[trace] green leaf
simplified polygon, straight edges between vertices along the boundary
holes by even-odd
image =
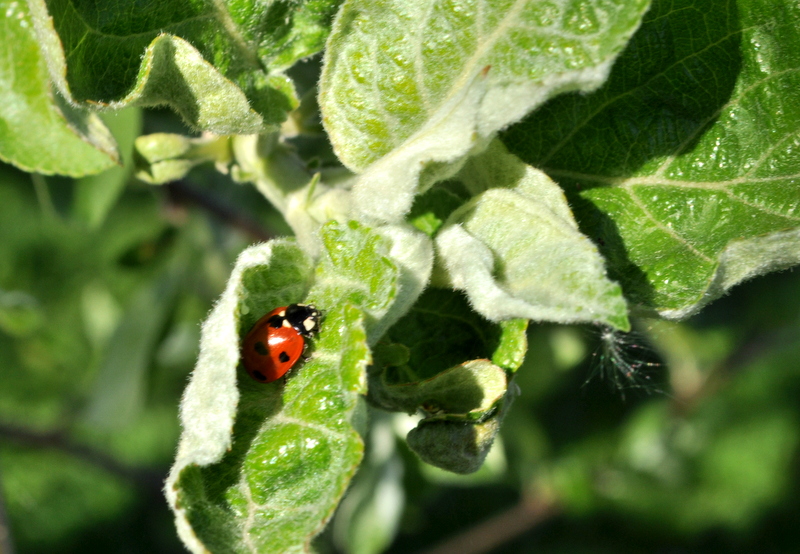
[[[457,170],[458,164],[469,151],[483,146],[499,129],[515,121],[552,96],[570,90],[593,90],[606,79],[612,62],[636,28],[648,4],[647,0],[620,0],[613,2],[566,0],[545,3],[532,0],[493,2],[426,0],[349,0],[342,6],[329,39],[320,86],[320,103],[324,123],[337,154],[350,169],[363,173],[354,190],[356,206],[365,216],[396,222],[411,208],[414,194]],[[421,171],[427,171],[418,186]]]
[[[68,0],[30,0],[37,36],[45,51],[51,74],[62,94],[73,102],[120,107],[133,103],[144,106],[168,104],[192,126],[222,134],[259,132],[278,125],[297,104],[292,82],[280,72],[299,59],[319,51],[327,34],[332,16],[339,4],[339,0],[313,0],[296,6],[285,2],[273,2],[268,8],[254,2],[183,2],[171,0],[143,5],[132,1],[120,0],[100,5],[75,3]]]
[[[512,318],[522,318],[563,323],[594,322],[608,324],[623,330],[629,330],[626,305],[619,286],[606,278],[603,260],[594,244],[579,231],[560,188],[544,174],[522,163],[497,141],[485,153],[470,160],[461,172],[462,178],[473,193],[488,188],[454,213],[436,239],[437,248],[455,288],[465,291],[475,309],[485,317],[494,321]]]
[[[431,378],[441,372],[470,360],[492,358],[500,352],[508,353],[506,342],[520,340],[518,329],[506,329],[485,319],[471,308],[465,297],[461,293],[448,289],[430,288],[423,293],[411,309],[389,329],[376,354],[377,360],[373,373],[384,371],[386,367],[390,368],[385,380],[388,383],[412,383]],[[502,367],[510,371],[516,369],[512,365]]]
[[[26,3],[18,1],[0,0],[0,43],[14,46],[5,49],[0,61],[0,160],[9,162],[26,171],[47,174],[60,174],[77,177],[97,173],[113,166],[119,160],[113,138],[96,115],[79,112],[64,105],[53,96],[47,69],[34,35],[33,28]]]
[[[142,118],[141,109],[131,108],[119,112],[102,116],[102,118],[117,138],[120,152],[124,166],[113,167],[100,174],[83,178],[76,182],[73,204],[73,212],[77,218],[93,228],[99,227],[121,194],[131,174],[132,166],[134,141],[141,131],[142,125]]]
[[[510,320],[500,325],[487,321],[472,309],[461,294],[448,289],[428,289],[406,315],[390,328],[384,341],[377,345],[374,364],[369,374],[369,400],[382,409],[412,413],[420,410],[426,416],[408,436],[409,446],[426,462],[451,472],[472,473],[480,468],[498,430],[503,400],[507,393],[507,374],[513,373],[522,362],[527,346],[525,320]],[[442,443],[449,445],[445,450],[440,447]]]
[[[376,333],[383,329],[382,320],[387,314],[397,295],[397,266],[389,257],[389,242],[370,229],[354,221],[343,224],[333,221],[323,227],[321,237],[324,248],[318,267],[315,285],[309,295],[310,299],[318,305],[323,306],[346,302],[359,307],[365,313],[365,326],[371,343],[381,337]]]
[[[525,161],[543,169],[565,188],[584,232],[596,239],[609,262],[609,274],[621,283],[627,297],[642,308],[674,319],[689,316],[742,280],[800,262],[800,163],[797,128],[800,116],[800,11],[796,2],[753,0],[726,1],[686,0],[678,3],[657,1],[603,88],[588,96],[569,95],[555,100],[503,135],[504,142]]]
[[[260,316],[277,306],[301,300],[307,291],[312,277],[312,268],[309,260],[296,245],[288,241],[274,241],[246,249],[239,258],[223,294],[203,326],[199,359],[181,403],[182,434],[176,459],[167,482],[166,494],[175,515],[178,531],[185,544],[194,552],[201,552],[209,538],[199,534],[221,529],[232,539],[225,548],[230,551],[235,549],[233,538],[236,524],[228,509],[217,504],[228,504],[224,497],[220,498],[207,488],[227,484],[214,476],[206,477],[203,471],[211,471],[229,451],[238,455],[240,467],[243,453],[265,416],[273,412],[281,398],[274,386],[266,390],[249,388],[250,400],[246,405],[237,385],[237,367],[239,363],[239,339]],[[232,435],[245,436],[236,442],[237,450],[231,451]],[[196,517],[202,517],[206,520],[198,523]],[[238,427],[234,430],[234,419]],[[200,469],[212,465],[210,469]]]
[[[302,551],[332,515],[363,455],[363,442],[351,422],[364,386],[364,373],[369,354],[358,308],[342,304],[326,312],[325,330],[316,342],[314,356],[288,380],[282,391],[280,384],[264,386],[252,381],[242,385],[242,396],[234,434],[237,439],[231,451],[219,463],[203,468],[192,466],[183,471],[176,485],[185,493],[177,497],[177,506],[187,506],[186,517],[207,549],[213,552],[255,551],[280,553]]]
[[[359,224],[330,222],[321,230],[325,249],[313,277],[310,261],[294,242],[275,241],[248,249],[240,256],[225,292],[203,328],[200,358],[182,403],[183,434],[176,461],[167,484],[167,496],[173,508],[181,537],[193,551],[234,552],[292,552],[304,550],[332,515],[363,455],[363,442],[356,428],[364,408],[360,396],[366,393],[366,365],[371,361],[367,340],[396,299],[397,268],[386,256],[391,242]],[[236,371],[239,358],[239,341],[261,316],[278,306],[308,298],[324,312],[324,322],[311,348],[312,355],[285,380],[263,385],[251,380],[242,370]]]

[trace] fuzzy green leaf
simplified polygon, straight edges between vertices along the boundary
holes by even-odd
[[[236,543],[243,539],[236,532],[238,522],[230,512],[225,497],[217,494],[219,485],[237,486],[242,459],[254,434],[280,402],[280,396],[273,386],[270,390],[245,388],[251,396],[241,399],[237,379],[240,337],[262,315],[277,306],[301,300],[307,291],[312,277],[311,263],[298,247],[291,242],[276,241],[249,248],[240,255],[225,291],[203,326],[200,356],[181,403],[182,434],[177,456],[169,477],[166,490],[168,499],[175,513],[178,531],[185,544],[194,552],[204,552],[204,543],[214,542],[217,533],[230,539],[226,551],[237,551]],[[239,460],[230,471],[235,473],[232,482],[220,481],[216,475],[205,476],[224,459],[226,452],[237,454]],[[233,436],[242,437],[236,442],[237,450],[231,450]],[[199,523],[197,517],[206,519]]]
[[[609,264],[610,276],[621,283],[628,298],[642,308],[675,319],[692,314],[742,280],[800,262],[800,140],[798,133],[800,104],[800,8],[795,1],[739,0],[687,0],[680,2],[657,1],[603,88],[587,96],[570,95],[555,100],[503,135],[504,143],[525,161],[543,169],[564,187],[585,233],[598,241]]]
[[[532,0],[483,1],[479,0],[391,0],[349,0],[342,6],[329,39],[320,87],[320,103],[324,121],[336,153],[350,169],[363,173],[354,190],[356,206],[366,216],[386,221],[398,221],[410,208],[420,180],[420,172],[426,170],[418,189],[453,172],[468,151],[483,146],[499,129],[515,121],[552,96],[568,90],[593,90],[605,80],[612,62],[636,28],[648,4],[648,0],[563,0],[544,3]]]
[[[54,80],[62,94],[74,102],[107,105],[117,108],[132,103],[146,106],[168,104],[193,126],[219,133],[255,133],[280,123],[297,103],[291,82],[280,72],[301,58],[319,51],[326,37],[331,19],[339,0],[313,0],[296,6],[274,1],[268,8],[254,2],[166,1],[142,4],[127,0],[117,0],[100,5],[72,2],[68,0],[30,0],[34,23]]]
[[[303,552],[332,515],[362,457],[364,444],[357,430],[362,394],[366,394],[366,368],[371,359],[366,335],[388,311],[396,294],[397,268],[386,256],[391,242],[355,222],[344,224],[331,222],[322,228],[324,251],[314,274],[309,260],[294,242],[275,241],[245,250],[235,268],[228,287],[203,328],[200,358],[182,404],[183,435],[176,462],[168,481],[167,493],[183,540],[194,552]],[[284,379],[265,385],[252,381],[240,367],[238,373],[239,341],[261,316],[276,307],[306,299],[322,309],[324,318],[319,335],[312,342],[310,357]]]
[[[485,153],[470,160],[460,174],[472,192],[487,189],[454,213],[436,239],[437,248],[455,287],[465,291],[475,309],[485,317],[494,321],[512,318],[523,318],[564,323],[581,322],[597,322],[628,330],[627,308],[620,287],[606,278],[603,260],[594,244],[579,231],[561,189],[544,174],[522,163],[497,141]]]
[[[309,296],[313,301],[322,306],[343,302],[349,302],[365,311],[365,324],[369,335],[375,336],[374,331],[393,303],[397,292],[397,267],[388,256],[389,248],[388,241],[376,234],[370,229],[354,221],[343,224],[332,222],[323,227],[321,234],[324,247],[324,254],[320,261],[315,285]]]
[[[113,166],[119,159],[114,140],[97,115],[77,111],[64,105],[53,94],[46,66],[35,37],[26,2],[0,0],[0,44],[6,45],[0,58],[0,160],[9,162],[26,171],[47,174],[59,174],[77,177],[97,173]]]
[[[503,400],[507,393],[507,374],[513,373],[521,364],[527,349],[526,320],[510,320],[498,325],[485,320],[472,309],[460,293],[444,289],[430,289],[423,294],[411,310],[390,329],[384,341],[377,345],[374,365],[370,373],[369,400],[383,409],[413,413],[419,410],[427,417],[408,435],[409,445],[424,461],[446,470],[458,473],[471,473],[479,469],[499,428]]]

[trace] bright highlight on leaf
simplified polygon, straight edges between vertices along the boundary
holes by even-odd
[[[348,0],[342,7],[328,43],[320,89],[323,120],[337,154],[350,169],[363,173],[354,191],[356,206],[364,216],[396,222],[410,209],[414,194],[428,187],[433,180],[453,173],[465,154],[485,144],[499,129],[517,120],[550,97],[569,90],[592,90],[604,82],[611,64],[637,26],[649,3],[645,0],[620,0],[613,2],[566,0],[547,2],[520,0],[499,2],[426,0],[378,2],[371,0]]]

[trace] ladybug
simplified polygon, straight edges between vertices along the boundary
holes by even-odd
[[[291,305],[277,308],[260,318],[246,336],[242,344],[241,354],[246,372],[254,379],[262,383],[269,383],[282,377],[293,367],[302,356],[305,345],[305,338],[318,331],[321,312],[312,305],[298,304]]]

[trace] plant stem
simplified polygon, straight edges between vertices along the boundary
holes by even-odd
[[[516,537],[528,531],[553,516],[558,510],[554,504],[541,497],[523,497],[515,506],[467,530],[448,539],[431,549],[425,551],[419,554],[478,554],[487,552]]]

